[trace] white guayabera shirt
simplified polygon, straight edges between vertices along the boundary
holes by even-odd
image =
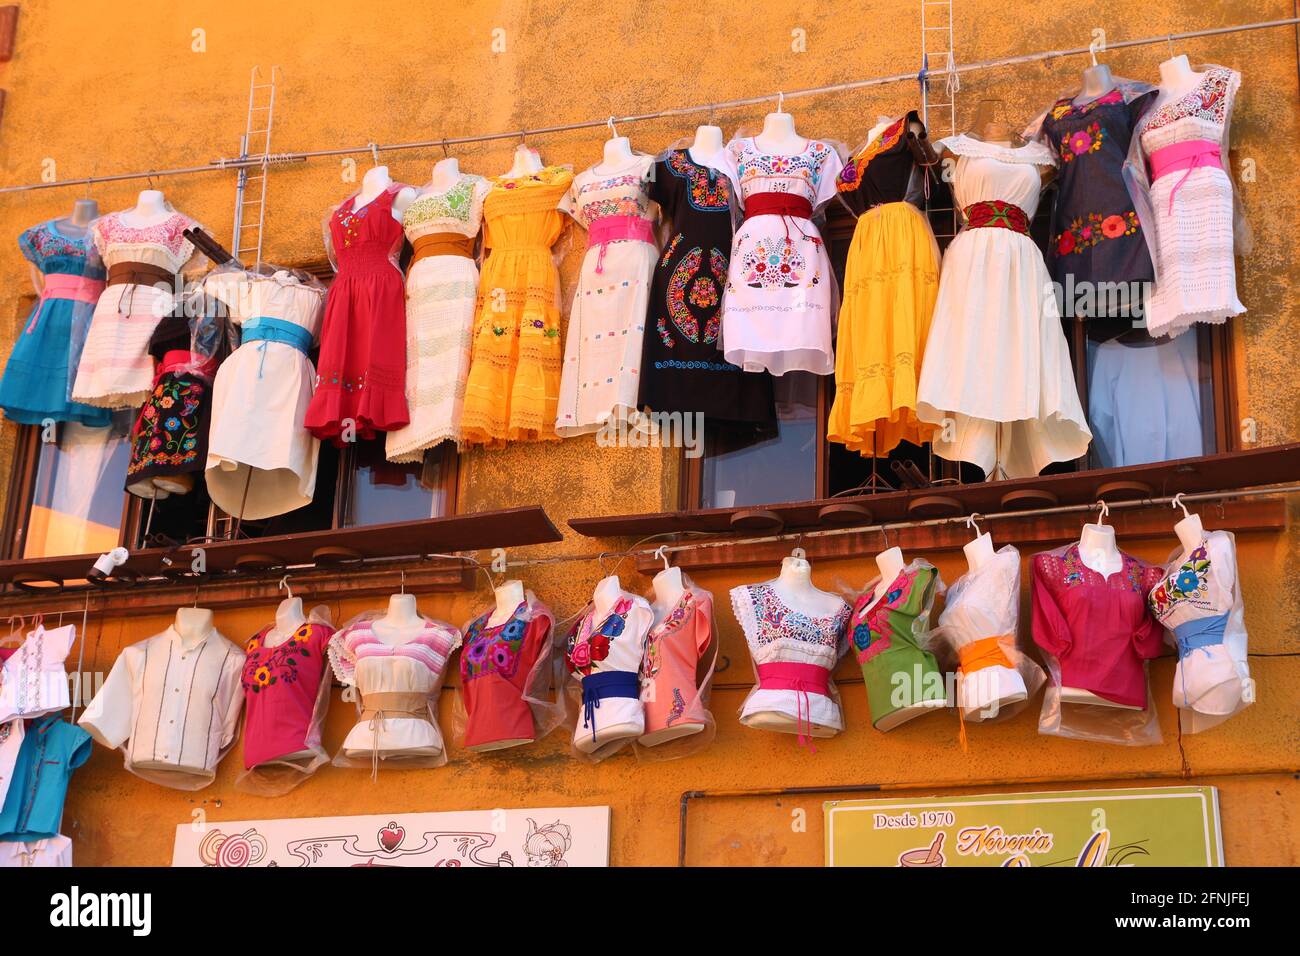
[[[125,648],[79,722],[99,743],[112,748],[125,747],[127,769],[141,777],[173,788],[195,790],[206,786],[215,777],[215,768],[236,736],[243,697],[241,674],[245,653],[213,628],[199,638],[186,640],[171,626],[164,632]]]

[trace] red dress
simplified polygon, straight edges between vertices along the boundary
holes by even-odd
[[[363,439],[407,425],[410,420],[405,395],[406,346],[404,282],[392,256],[403,238],[402,226],[392,215],[393,198],[403,186],[396,184],[354,212],[355,196],[343,203],[330,218],[329,230],[339,269],[329,290],[323,322],[315,392],[305,418],[305,425],[316,437],[341,444],[347,420],[355,422],[355,437]]]

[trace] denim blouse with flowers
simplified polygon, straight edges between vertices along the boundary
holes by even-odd
[[[490,626],[491,610],[486,611],[467,626],[461,650],[460,673],[467,718],[464,745],[471,748],[484,748],[534,740],[536,730],[528,694],[528,682],[537,664],[550,648],[552,619],[546,607],[524,600],[507,621]]]
[[[1154,274],[1147,243],[1122,174],[1134,128],[1155,95],[1152,91],[1127,101],[1123,91],[1116,89],[1078,106],[1068,97],[1055,102],[1043,120],[1041,136],[1061,162],[1048,263],[1054,280],[1064,285],[1072,274],[1074,284],[1104,282],[1136,283],[1153,281]],[[1073,303],[1066,301],[1066,317],[1074,314]]]
[[[247,769],[319,745],[319,727],[314,725],[315,707],[327,666],[326,648],[334,629],[321,623],[305,622],[280,643],[270,646],[265,642],[275,627],[270,625],[245,643],[246,658],[241,680],[246,702],[244,762]]]

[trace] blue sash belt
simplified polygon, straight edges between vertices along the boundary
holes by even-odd
[[[310,331],[289,321],[265,316],[258,316],[243,322],[241,344],[260,342],[258,350],[261,354],[258,374],[259,380],[262,376],[267,346],[268,342],[276,342],[288,345],[307,355],[312,343],[313,337]]]
[[[596,738],[595,710],[599,708],[601,699],[618,697],[638,699],[640,695],[640,682],[636,672],[610,671],[588,675],[582,679],[582,696],[584,712],[583,721],[583,728],[590,726],[592,730],[593,742]]]
[[[1223,644],[1229,612],[1220,615],[1188,621],[1174,627],[1174,633],[1177,652],[1180,662],[1184,661],[1196,650]],[[1190,706],[1185,688],[1186,676],[1184,671],[1183,676],[1184,704]]]

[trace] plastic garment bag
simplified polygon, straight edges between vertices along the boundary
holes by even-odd
[[[1032,637],[1043,653],[1049,676],[1039,722],[1039,733],[1134,746],[1159,744],[1162,740],[1158,717],[1149,687],[1147,662],[1161,653],[1162,629],[1147,607],[1147,598],[1161,570],[1121,552],[1122,567],[1106,577],[1082,563],[1077,543],[1035,555],[1032,560]]]
[[[405,768],[442,766],[448,761],[445,743],[437,718],[436,708],[452,652],[462,644],[459,629],[419,614],[420,625],[413,634],[395,632],[384,611],[369,611],[350,619],[331,639],[328,653],[335,676],[347,688],[354,688],[344,699],[355,699],[358,718],[332,762],[338,767],[369,768],[374,779],[381,765]]]
[[[562,657],[555,643],[553,612],[530,591],[526,591],[524,601],[504,620],[495,620],[494,608],[486,610],[465,626],[460,659],[461,692],[456,695],[451,725],[454,738],[468,750],[484,752],[528,744],[544,738],[564,722],[567,715]]]
[[[1171,695],[1178,710],[1183,733],[1195,733],[1213,728],[1255,701],[1255,683],[1250,674],[1244,613],[1236,559],[1235,536],[1229,531],[1212,531],[1203,535],[1199,544],[1189,550],[1180,547],[1172,553],[1161,579],[1148,598],[1152,612],[1166,629],[1166,638],[1179,656]]]
[[[718,645],[712,593],[696,585],[684,574],[677,570],[681,577],[682,592],[669,607],[657,602],[651,605],[655,620],[647,635],[645,653],[641,668],[641,696],[645,710],[645,732],[636,740],[635,751],[638,759],[660,761],[688,756],[707,747],[716,736],[716,723],[709,709],[709,696],[718,655]]]
[[[235,781],[237,789],[263,796],[279,796],[297,787],[331,759],[322,744],[321,731],[329,705],[332,682],[327,650],[333,631],[329,609],[322,605],[312,608],[306,619],[289,633],[281,634],[273,622],[245,643],[246,656],[242,679],[245,698],[244,771]]]

